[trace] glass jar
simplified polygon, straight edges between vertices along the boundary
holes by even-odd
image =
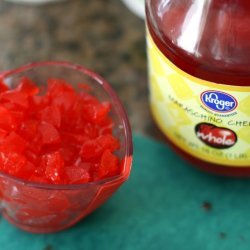
[[[149,69],[150,91],[150,98],[152,113],[159,127],[175,150],[181,155],[203,170],[213,173],[232,176],[250,176],[250,45],[249,41],[250,35],[250,2],[245,0],[146,0],[147,33]]]

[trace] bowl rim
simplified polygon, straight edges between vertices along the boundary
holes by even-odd
[[[105,91],[112,100],[116,107],[117,113],[121,117],[124,129],[125,143],[125,154],[123,162],[123,170],[121,174],[111,177],[105,178],[101,180],[95,181],[79,184],[49,184],[33,182],[22,179],[8,174],[0,171],[0,177],[7,178],[18,183],[18,184],[40,189],[63,190],[71,190],[82,189],[91,186],[98,186],[107,185],[118,182],[125,181],[129,176],[132,164],[133,147],[132,138],[132,133],[127,114],[123,105],[122,104],[120,99],[109,83],[101,76],[97,73],[81,65],[65,61],[42,61],[38,62],[34,62],[23,65],[17,68],[6,71],[0,73],[0,80],[5,80],[3,79],[9,77],[12,75],[27,71],[36,68],[47,66],[59,66],[71,69],[80,72],[96,81],[96,82],[102,86]]]

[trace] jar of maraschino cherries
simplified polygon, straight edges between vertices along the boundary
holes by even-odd
[[[146,5],[150,90],[150,99],[152,112],[156,122],[167,139],[177,152],[203,170],[218,174],[230,176],[250,176],[250,45],[249,41],[250,35],[250,2],[246,0],[147,0]]]

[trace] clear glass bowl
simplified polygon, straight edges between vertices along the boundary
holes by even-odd
[[[107,200],[129,176],[132,162],[132,145],[131,132],[127,116],[123,107],[119,99],[108,83],[97,74],[79,65],[74,65],[64,62],[43,62],[39,63],[34,63],[23,66],[17,69],[6,72],[0,75],[4,82],[11,87],[15,87],[23,76],[29,77],[40,86],[47,82],[47,78],[63,78],[74,86],[79,82],[89,84],[93,91],[93,95],[97,96],[101,101],[108,101],[113,105],[110,114],[115,124],[113,133],[121,141],[121,145],[118,155],[123,161],[123,169],[120,175],[109,178],[99,181],[91,182],[84,184],[64,185],[42,184],[34,183],[16,178],[7,174],[0,172],[0,194],[2,215],[9,221],[18,227],[24,230],[36,233],[46,233],[58,231],[69,227],[73,225],[81,219],[89,214]]]

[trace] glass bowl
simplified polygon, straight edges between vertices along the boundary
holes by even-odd
[[[2,214],[9,222],[24,230],[35,233],[47,233],[62,230],[75,224],[105,202],[127,179],[130,173],[132,161],[132,143],[130,126],[124,109],[119,99],[108,83],[97,74],[79,65],[75,65],[65,62],[42,62],[38,63],[32,63],[13,70],[2,73],[0,76],[9,87],[14,88],[22,77],[27,76],[40,86],[45,84],[48,78],[63,78],[74,86],[80,82],[91,86],[93,94],[101,101],[106,101],[110,102],[112,106],[110,114],[114,122],[114,128],[113,133],[120,141],[121,146],[117,153],[122,160],[122,171],[119,175],[101,180],[82,184],[57,185],[51,184],[42,184],[34,183],[17,178],[4,173],[0,171],[0,203]]]

